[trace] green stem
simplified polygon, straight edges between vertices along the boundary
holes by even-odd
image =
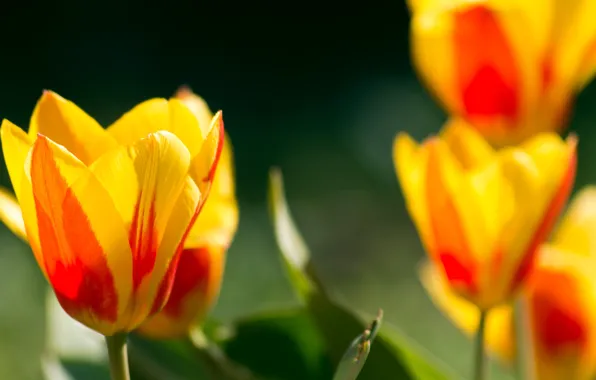
[[[488,311],[486,310],[481,310],[479,323],[476,335],[475,349],[474,372],[473,380],[487,380],[487,363],[485,339],[487,317]]]
[[[533,345],[530,343],[532,338],[526,301],[523,295],[518,297],[515,302],[514,315],[514,326],[516,343],[515,350],[516,354],[515,363],[517,375],[517,379],[522,380],[535,380],[534,367],[534,358]]]
[[[127,334],[124,333],[111,336],[105,336],[108,353],[111,376],[112,380],[130,380],[127,349]]]

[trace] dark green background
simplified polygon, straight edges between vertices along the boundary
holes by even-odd
[[[123,2],[113,1],[95,2],[71,1],[4,3],[0,9],[0,115],[25,128],[36,101],[43,89],[50,89],[73,101],[106,126],[135,104],[150,97],[170,97],[179,85],[188,84],[206,99],[214,110],[221,109],[235,148],[241,219],[238,235],[229,255],[225,282],[215,315],[225,320],[294,303],[280,265],[265,207],[267,172],[270,166],[279,165],[284,172],[289,201],[298,224],[314,252],[314,260],[326,285],[355,308],[374,313],[379,306],[385,309],[385,321],[402,327],[412,337],[461,374],[467,374],[471,344],[435,310],[416,279],[416,265],[423,254],[415,230],[409,221],[393,170],[391,155],[392,139],[398,130],[407,130],[419,139],[439,129],[445,117],[417,80],[409,61],[407,9],[400,0],[353,3],[295,2],[215,2],[199,1]],[[0,379],[38,379],[38,355],[44,338],[43,301],[46,284],[28,248],[2,228],[0,235]],[[596,174],[590,168],[596,146],[594,133],[596,88],[588,88],[581,96],[570,128],[580,135],[578,186],[596,181]],[[2,167],[0,178],[3,185],[9,185],[6,170]]]

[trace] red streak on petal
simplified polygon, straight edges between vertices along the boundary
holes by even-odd
[[[429,140],[429,153],[430,151],[427,172],[426,194],[430,225],[434,241],[430,246],[435,247],[435,254],[452,285],[461,290],[463,286],[468,294],[474,294],[477,290],[476,278],[477,266],[471,253],[460,216],[452,199],[452,195],[445,182],[444,175],[441,162],[445,159],[439,152],[438,141]]]
[[[87,217],[74,193],[68,187],[53,159],[53,153],[45,137],[40,136],[32,154],[31,169],[32,185],[34,194],[41,248],[49,280],[60,303],[67,313],[74,316],[81,313],[90,313],[103,321],[116,322],[118,312],[118,298],[111,273],[102,248],[97,240]]]
[[[133,291],[137,290],[144,278],[152,272],[155,264],[158,246],[157,232],[155,226],[156,213],[155,210],[155,202],[153,199],[149,208],[142,207],[142,193],[140,193],[135,209],[131,226],[129,233],[129,241],[133,257]]]
[[[151,310],[150,315],[157,313],[162,309],[170,296],[176,275],[180,257],[184,249],[184,245],[193,225],[198,217],[205,202],[201,200],[194,213],[176,249],[176,252],[172,260],[166,273],[162,279]]]
[[[559,188],[547,208],[543,217],[542,221],[536,231],[512,280],[510,290],[514,291],[523,283],[533,268],[540,245],[544,243],[550,234],[559,216],[569,197],[574,182],[577,163],[577,156],[574,148],[570,158],[568,167]]]
[[[458,256],[448,252],[441,252],[438,256],[444,270],[448,282],[460,290],[463,287],[468,294],[474,294],[476,291],[474,277],[474,273],[469,265],[466,265],[459,260]]]
[[[538,281],[531,298],[533,323],[536,329],[536,338],[540,343],[540,347],[549,354],[555,356],[559,350],[564,350],[572,345],[582,352],[581,348],[587,344],[588,336],[585,326],[589,326],[590,322],[583,318],[579,308],[572,306],[576,303],[569,300],[578,290],[569,274],[555,273],[549,271],[538,276]],[[558,287],[553,292],[553,286]]]
[[[454,43],[457,72],[457,82],[463,97],[464,112],[472,119],[477,118],[484,120],[488,117],[505,117],[514,122],[518,116],[519,110],[519,90],[522,85],[513,53],[506,35],[493,11],[481,5],[477,5],[456,13],[454,27]]]
[[[554,81],[554,70],[553,65],[552,52],[548,51],[546,54],[545,58],[542,63],[542,92],[543,94],[547,92]]]

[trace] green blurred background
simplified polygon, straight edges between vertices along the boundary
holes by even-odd
[[[4,3],[1,10],[0,115],[25,128],[41,90],[50,89],[73,101],[106,126],[143,99],[171,96],[180,84],[188,84],[215,109],[223,109],[226,128],[234,142],[241,217],[239,231],[229,255],[224,286],[214,316],[223,320],[295,304],[277,254],[265,203],[268,169],[275,164],[283,169],[289,202],[298,224],[311,247],[320,276],[333,293],[357,309],[374,314],[379,306],[385,309],[385,322],[397,325],[461,375],[468,373],[472,344],[435,310],[417,280],[416,267],[423,254],[415,229],[408,218],[393,169],[391,151],[393,136],[402,129],[420,139],[439,129],[445,117],[419,83],[409,61],[407,6],[400,1],[375,0],[352,5],[342,2],[235,3],[220,1],[169,1],[165,2],[115,1],[89,2],[60,0],[52,2]],[[40,379],[38,360],[46,332],[43,319],[46,284],[28,248],[0,226],[0,379]],[[596,136],[590,126],[596,122],[596,87],[589,87],[579,98],[571,128],[580,135],[579,172],[576,188],[596,180],[590,164],[596,150]],[[4,165],[0,177],[1,185],[10,186]]]

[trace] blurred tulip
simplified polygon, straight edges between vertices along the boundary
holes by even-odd
[[[152,99],[140,104],[124,115],[106,130],[73,103],[47,90],[42,96],[33,113],[28,134],[5,119],[0,130],[5,159],[18,202],[4,191],[0,199],[0,218],[19,236],[27,239],[42,271],[53,288],[59,302],[70,316],[98,332],[107,336],[130,331],[164,306],[169,296],[184,243],[208,193],[223,144],[223,123],[220,112],[215,116],[208,127],[202,126],[186,105],[179,100]]]
[[[576,196],[550,244],[543,245],[539,254],[538,263],[523,294],[528,300],[538,380],[590,380],[596,375],[596,290],[596,234],[596,187],[591,187],[583,190]],[[469,335],[474,334],[478,324],[479,312],[475,306],[454,294],[440,275],[435,265],[427,262],[422,266],[421,275],[422,283],[439,309]],[[505,363],[512,364],[515,357],[515,344],[513,322],[513,308],[509,305],[504,305],[489,312],[487,327],[487,343],[489,350]]]
[[[565,126],[576,94],[592,79],[596,66],[596,24],[593,20],[596,10],[596,2],[591,0],[545,0],[541,1],[519,0],[409,0],[412,15],[411,34],[413,60],[424,83],[428,86],[450,115],[460,117],[472,124],[492,142],[498,145],[517,143],[539,132],[560,130]]]
[[[219,293],[224,267],[226,252],[233,239],[238,223],[238,207],[235,194],[233,159],[231,143],[227,135],[209,196],[195,224],[191,230],[182,253],[170,297],[162,311],[144,323],[138,330],[141,334],[154,338],[174,338],[186,335],[193,326],[202,321],[213,305]],[[181,100],[193,111],[201,123],[211,120],[212,114],[205,102],[186,88],[182,88],[175,96]]]
[[[536,250],[548,235],[566,201],[574,180],[576,164],[576,140],[572,137],[565,142],[555,133],[539,134],[522,145],[496,151],[473,129],[456,121],[447,125],[440,136],[431,137],[419,145],[403,132],[396,137],[394,148],[394,162],[409,212],[417,228],[424,246],[431,259],[441,268],[452,289],[481,309],[487,310],[508,300],[526,278],[533,265]]]

